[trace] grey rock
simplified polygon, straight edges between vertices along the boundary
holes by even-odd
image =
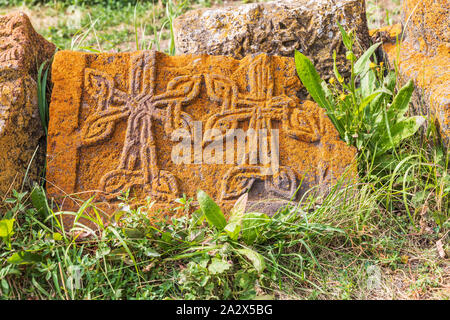
[[[190,11],[174,20],[174,25],[177,53],[182,54],[190,53],[195,54],[225,55],[240,59],[249,54],[254,54],[262,52],[272,55],[293,57],[296,50],[302,52],[312,60],[322,77],[328,80],[333,74],[333,50],[337,50],[337,63],[339,71],[346,77],[349,73],[349,64],[345,57],[345,49],[336,21],[340,22],[346,30],[353,29],[357,42],[356,54],[359,55],[370,46],[370,38],[368,32],[364,0],[306,0],[284,1],[250,4],[212,9],[201,9]]]

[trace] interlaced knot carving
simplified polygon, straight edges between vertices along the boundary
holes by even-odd
[[[323,133],[319,115],[304,114],[306,111],[299,108],[295,100],[285,94],[274,95],[273,67],[271,58],[263,54],[251,59],[240,68],[246,68],[248,83],[247,90],[242,92],[236,82],[222,75],[208,73],[175,77],[167,83],[166,91],[160,95],[155,93],[156,73],[156,51],[135,53],[130,59],[129,90],[125,92],[115,87],[113,78],[107,74],[94,69],[85,68],[85,87],[92,98],[96,100],[96,109],[88,117],[81,130],[82,146],[89,146],[110,138],[114,131],[116,123],[126,119],[127,125],[125,140],[117,168],[103,175],[100,181],[100,188],[106,192],[108,198],[114,198],[122,191],[137,187],[143,188],[144,192],[160,200],[165,200],[178,196],[177,180],[173,173],[160,169],[158,163],[153,125],[154,119],[163,122],[165,133],[170,134],[176,129],[182,128],[192,132],[193,125],[191,116],[183,111],[183,107],[193,102],[200,94],[203,78],[208,98],[219,105],[221,110],[206,121],[205,132],[209,129],[220,129],[225,139],[227,129],[237,129],[240,122],[247,122],[249,130],[267,129],[269,133],[274,121],[278,121],[281,125],[280,129],[292,138],[308,142],[318,141]],[[246,164],[229,168],[222,180],[221,191],[221,200],[233,200],[250,189],[256,180],[263,180],[268,193],[285,198],[291,197],[297,188],[297,180],[292,168],[280,166],[279,171],[272,175],[265,174],[262,167]],[[205,135],[203,142],[207,143],[212,138]]]
[[[296,101],[285,94],[274,95],[274,80],[273,63],[269,56],[262,54],[250,60],[248,64],[244,64],[241,68],[247,68],[248,92],[240,92],[236,83],[223,76],[205,74],[207,92],[210,99],[216,102],[222,106],[222,111],[210,117],[206,124],[206,132],[214,132],[210,129],[218,129],[222,131],[238,128],[240,122],[248,122],[248,128],[258,132],[265,129],[270,134],[274,120],[281,123],[281,129],[292,138],[308,142],[314,142],[319,140],[322,133],[322,127],[317,115],[303,117],[305,112],[296,107]],[[292,169],[281,165],[278,171],[268,175],[264,167],[246,164],[230,168],[222,180],[221,193],[221,200],[230,200],[238,197],[249,190],[256,180],[264,180],[265,188],[269,195],[289,199],[295,192],[298,186],[296,177]],[[205,136],[206,141],[210,141],[211,137]],[[226,133],[221,137],[226,139]]]
[[[133,55],[130,62],[131,68],[129,76],[129,92],[126,93],[114,87],[113,79],[108,75],[93,69],[86,69],[85,76],[85,82],[89,92],[97,101],[97,110],[89,116],[82,130],[82,142],[85,146],[94,144],[110,137],[118,121],[127,119],[127,127],[125,141],[117,168],[105,174],[100,181],[100,188],[106,192],[108,197],[114,197],[122,191],[138,186],[142,187],[146,193],[158,199],[164,199],[175,197],[179,191],[176,179],[173,174],[158,167],[155,139],[152,129],[154,119],[164,123],[165,130],[168,134],[175,128],[191,128],[191,117],[182,111],[182,106],[191,102],[200,93],[201,76],[184,76],[176,77],[168,83],[166,92],[158,95],[155,92],[156,68],[156,51],[150,51]]]

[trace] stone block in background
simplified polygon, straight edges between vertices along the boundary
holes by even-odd
[[[293,57],[296,49],[309,57],[324,79],[328,79],[333,76],[333,50],[337,51],[337,63],[339,71],[345,76],[349,76],[349,64],[345,57],[345,48],[336,21],[340,22],[347,30],[353,29],[357,40],[356,52],[358,56],[371,45],[366,18],[365,0],[319,0],[315,1],[307,0],[300,0],[292,1],[284,0],[266,3],[248,4],[210,9],[201,9],[190,11],[174,20],[174,27],[177,52],[181,54],[196,54],[225,55],[240,59],[247,55],[261,52],[273,55]]]
[[[28,177],[32,181],[37,181],[44,170],[45,156],[45,137],[38,111],[37,84],[36,85],[37,70],[42,62],[51,58],[55,50],[55,46],[36,33],[26,15],[20,12],[0,16],[0,199],[14,189],[20,189],[29,165]]]
[[[157,201],[154,208],[163,208],[166,216],[170,207],[179,206],[172,200],[185,194],[193,198],[200,188],[226,208],[232,206],[239,196],[248,191],[250,204],[266,200],[277,200],[289,201],[296,191],[296,200],[308,189],[316,186],[324,191],[347,170],[353,175],[355,150],[340,140],[337,132],[323,110],[311,101],[301,101],[296,95],[302,86],[296,74],[293,59],[264,55],[248,56],[241,60],[222,56],[192,55],[170,56],[154,51],[112,54],[90,54],[77,52],[61,51],[56,54],[52,68],[53,89],[51,101],[47,167],[48,195],[62,202],[65,196],[83,199],[96,196],[95,200],[107,213],[113,211],[118,196],[127,189],[136,204],[143,203],[146,198]],[[279,165],[277,170],[270,171],[274,162],[263,164],[259,155],[256,163],[251,163],[248,146],[249,139],[244,140],[245,161],[238,163],[238,144],[226,145],[226,129],[258,130],[279,129]],[[171,136],[177,130],[184,130],[184,137],[191,137],[188,144],[189,154],[180,164],[173,161],[172,153],[180,141]],[[214,137],[207,134],[207,129],[219,131],[214,134],[224,153],[212,162],[207,152]],[[230,147],[233,153],[230,164],[225,157]],[[276,151],[268,141],[271,160]],[[62,209],[70,208],[71,200],[67,198]],[[221,151],[215,150],[214,157]]]
[[[446,0],[403,0],[402,23],[404,27],[404,39],[399,46],[393,42],[384,44],[384,49],[392,66],[397,61],[399,68],[399,75],[403,82],[413,78],[416,88],[413,97],[413,103],[415,111],[435,118],[443,141],[446,146],[450,146],[450,44],[449,40],[450,34],[449,22],[450,14],[450,2]]]

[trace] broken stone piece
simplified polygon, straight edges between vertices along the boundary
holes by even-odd
[[[195,199],[196,190],[201,189],[222,205],[229,208],[243,194],[248,191],[250,203],[271,199],[287,201],[299,199],[306,190],[315,187],[325,190],[347,170],[353,174],[354,149],[339,139],[337,132],[323,110],[311,101],[301,101],[296,95],[301,85],[296,73],[293,59],[266,55],[248,56],[241,60],[220,56],[194,55],[170,56],[154,51],[141,51],[133,53],[96,54],[62,51],[56,54],[52,68],[53,89],[50,111],[47,170],[48,194],[60,200],[67,196],[85,198],[95,195],[97,201],[104,203],[107,213],[112,211],[119,196],[129,189],[129,197],[139,204],[147,199],[156,201],[155,207],[169,208],[175,206],[174,199],[184,194]],[[251,132],[257,132],[259,143],[251,145]]]
[[[416,113],[427,114],[435,118],[444,144],[448,147],[450,143],[450,48],[448,21],[450,13],[450,3],[445,0],[405,0],[403,4],[402,23],[406,28],[404,32],[404,40],[398,46],[394,43],[385,43],[383,47],[391,64],[398,63],[400,77],[403,83],[413,78],[416,87],[412,102]]]
[[[47,41],[35,32],[27,16],[21,12],[0,16],[0,198],[2,198],[14,189],[20,191],[25,174],[32,181],[37,181],[44,170],[45,156],[45,138],[38,111],[37,87],[36,82],[37,70],[41,63],[50,58],[55,50],[55,46]]]
[[[196,54],[225,55],[240,59],[249,54],[264,53],[275,55],[293,57],[296,49],[309,57],[313,62],[321,76],[326,80],[333,76],[333,50],[337,50],[337,67],[344,77],[349,75],[349,63],[345,56],[346,52],[337,23],[338,20],[346,30],[353,29],[357,42],[355,54],[359,57],[370,45],[370,39],[367,26],[365,6],[365,1],[357,0],[338,0],[334,1],[324,0],[313,1],[309,0],[284,1],[264,3],[259,3],[210,9],[201,9],[190,11],[174,20],[174,28],[177,52],[184,54],[192,53]]]

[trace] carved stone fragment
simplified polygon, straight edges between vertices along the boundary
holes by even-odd
[[[292,59],[265,55],[249,56],[239,61],[229,57],[198,55],[175,56],[171,57],[155,51],[115,54],[91,54],[63,51],[56,55],[52,70],[54,85],[50,110],[47,178],[49,195],[61,200],[67,195],[84,198],[94,195],[97,201],[103,201],[107,213],[113,210],[117,197],[127,191],[136,204],[143,203],[147,198],[156,201],[155,208],[170,208],[177,204],[172,201],[184,194],[194,198],[197,189],[202,189],[223,205],[228,208],[243,194],[248,192],[251,203],[269,199],[298,199],[307,190],[316,185],[322,192],[348,170],[351,177],[354,173],[353,160],[356,151],[340,140],[336,131],[324,111],[311,101],[301,101],[296,94],[301,88]],[[174,160],[174,152],[180,142],[180,138],[189,138],[188,150],[181,163]],[[257,149],[252,149],[251,132],[262,142],[256,145]],[[70,207],[70,199],[65,204]]]
[[[446,146],[450,147],[450,39],[449,25],[450,11],[450,3],[446,0],[403,0],[402,24],[406,27],[404,31],[404,40],[398,46],[394,43],[385,43],[383,47],[392,65],[397,61],[399,69],[399,75],[403,82],[413,79],[416,87],[412,101],[416,113],[427,115],[436,120],[442,140]]]
[[[38,66],[53,55],[56,47],[44,39],[35,32],[27,16],[21,12],[0,16],[0,200],[13,189],[20,191],[25,174],[32,181],[37,181],[40,175],[44,171],[45,139],[38,112],[36,76]]]
[[[357,0],[339,0],[335,1],[325,0],[312,1],[308,0],[300,0],[292,1],[285,0],[265,3],[259,3],[210,9],[201,9],[190,11],[174,20],[174,27],[177,53],[186,54],[196,54],[225,55],[240,59],[249,54],[264,53],[275,55],[293,57],[295,50],[299,50],[311,59],[324,79],[328,79],[333,76],[333,50],[337,50],[337,66],[344,76],[349,75],[349,64],[345,57],[346,50],[342,41],[342,37],[337,24],[337,20],[348,30],[353,30],[357,42],[355,54],[359,56],[370,44],[365,11],[365,1]]]

